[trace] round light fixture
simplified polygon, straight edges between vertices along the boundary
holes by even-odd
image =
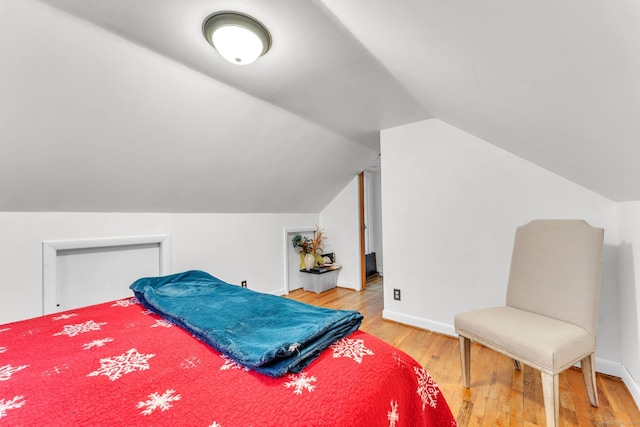
[[[236,12],[218,12],[209,16],[203,23],[203,33],[208,42],[229,62],[239,65],[244,65],[252,63],[259,57],[265,54],[271,48],[271,37],[269,31],[258,21],[247,15]]]

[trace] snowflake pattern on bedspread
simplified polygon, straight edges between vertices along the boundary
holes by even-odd
[[[315,386],[310,383],[316,382],[316,376],[307,377],[307,374],[303,372],[297,375],[292,374],[287,377],[292,380],[284,384],[286,388],[294,387],[294,394],[298,395],[302,395],[304,389],[310,392],[314,392]]]
[[[53,318],[54,321],[63,320],[64,320],[77,316],[77,314],[75,313],[68,313],[64,314],[54,317]]]
[[[102,326],[107,324],[107,322],[103,322],[97,323],[92,320],[79,324],[64,325],[64,330],[53,334],[54,336],[67,335],[70,337],[74,337],[82,333],[93,331],[100,330]]]
[[[368,355],[374,355],[374,353],[364,345],[364,341],[361,339],[356,339],[344,338],[337,341],[329,347],[333,350],[333,358],[338,358],[345,357],[353,359],[357,363],[362,363],[363,356]]]
[[[197,357],[195,356],[191,356],[186,358],[181,362],[181,368],[184,369],[190,369],[195,368],[199,365],[201,364],[201,360]]]
[[[220,367],[220,371],[221,370],[240,369],[248,372],[249,368],[239,363],[232,359],[228,356],[223,354],[220,354],[220,358],[224,360],[224,364]]]
[[[437,396],[439,393],[439,388],[427,371],[423,368],[414,367],[418,382],[417,394],[419,395],[422,400],[422,409],[424,410],[427,404],[433,408],[437,408]]]
[[[21,407],[27,402],[23,400],[25,396],[19,395],[11,399],[12,400],[5,401],[5,399],[0,399],[0,419],[7,415],[7,410],[12,409],[16,409]]]
[[[124,375],[136,371],[149,369],[148,360],[156,355],[154,354],[140,354],[134,347],[121,355],[110,358],[100,359],[101,367],[97,370],[90,373],[86,376],[93,376],[106,375],[112,382]]]
[[[42,373],[43,376],[50,376],[59,375],[69,371],[70,368],[68,364],[64,363],[52,367],[52,368],[48,369],[43,372]]]
[[[82,346],[83,350],[88,350],[95,347],[103,347],[106,343],[111,342],[114,340],[111,338],[103,338],[105,339],[100,339],[92,341],[93,342],[86,343]]]
[[[0,367],[0,381],[5,381],[9,380],[12,374],[28,367],[30,365],[24,365],[12,367],[10,364]]]
[[[118,307],[116,306],[123,307],[127,307],[131,305],[138,304],[139,304],[138,300],[134,297],[131,298],[122,300],[115,301],[112,305],[112,307]]]
[[[390,403],[391,407],[391,411],[389,411],[387,415],[387,419],[389,420],[389,427],[396,427],[396,423],[399,421],[398,406],[398,402],[391,399]]]
[[[175,390],[168,389],[161,395],[156,392],[149,395],[149,399],[143,402],[138,402],[137,408],[147,408],[140,412],[145,415],[150,415],[154,410],[160,408],[162,412],[169,409],[174,405],[170,404],[181,399],[181,395],[174,395]]]
[[[406,368],[406,363],[403,357],[396,352],[394,350],[393,357],[393,358],[396,363],[398,368],[402,368],[402,369]]]
[[[162,327],[169,328],[173,326],[173,324],[169,321],[165,319],[157,319],[153,325],[151,325],[152,328],[157,327]]]

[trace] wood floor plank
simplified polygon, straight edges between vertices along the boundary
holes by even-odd
[[[459,427],[488,427],[503,426],[524,427],[545,426],[545,419],[540,372],[524,365],[522,371],[515,371],[509,358],[473,343],[471,347],[471,389],[465,389],[461,383],[460,360],[458,339],[444,335],[383,319],[383,282],[381,277],[367,283],[367,291],[357,292],[349,289],[337,288],[319,294],[298,290],[291,292],[288,297],[306,303],[336,309],[353,309],[361,312],[365,318],[360,329],[378,337],[406,352],[427,369],[438,385],[457,420]],[[598,408],[591,407],[580,369],[572,368],[560,374],[560,427],[589,427],[611,425],[640,425],[640,411],[625,385],[619,378],[597,373],[596,380],[600,404]]]
[[[511,427],[519,426],[523,424],[523,420],[522,416],[523,412],[523,405],[524,401],[522,391],[518,391],[513,385],[518,382],[514,375],[512,383],[512,387],[509,393],[509,409],[510,413],[509,424],[507,424]]]
[[[632,420],[629,416],[625,400],[620,395],[621,388],[618,383],[610,378],[609,381],[602,381],[600,386],[603,390],[604,395],[608,396],[608,402],[611,406],[611,410],[616,422],[620,422],[624,425],[631,425],[633,421],[637,421],[636,425],[640,425],[640,420]]]
[[[575,412],[577,419],[578,425],[592,425],[596,426],[600,425],[604,425],[604,418],[601,409],[592,407],[589,401],[586,391],[582,374],[580,370],[572,368],[563,373],[567,379],[570,387],[574,405]],[[601,391],[598,389],[599,398],[601,399]]]

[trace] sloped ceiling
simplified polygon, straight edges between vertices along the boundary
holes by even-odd
[[[640,200],[640,125],[640,4],[632,1],[526,1],[326,0],[184,0],[26,0],[0,3],[0,145],[4,154],[0,159],[0,211],[299,212],[319,212],[355,174],[375,163],[379,150],[379,130],[434,116],[616,201]],[[273,49],[253,64],[241,68],[224,62],[202,37],[201,23],[210,13],[234,9],[257,17],[273,34]]]

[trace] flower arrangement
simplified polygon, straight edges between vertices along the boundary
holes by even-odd
[[[292,239],[293,248],[300,253],[300,269],[306,268],[308,270],[312,267],[317,266],[322,263],[322,259],[323,241],[327,238],[324,234],[324,230],[316,225],[316,231],[313,239],[297,234]],[[309,258],[308,262],[305,258]]]
[[[326,238],[324,234],[324,230],[316,225],[316,230],[313,239],[306,236],[302,236],[301,234],[296,234],[291,241],[293,247],[300,255],[300,269],[306,268],[308,270],[311,268],[322,264],[322,255],[323,243]]]
[[[323,241],[327,238],[324,234],[324,230],[316,225],[316,229],[314,238],[312,239],[306,236],[301,236],[301,234],[297,234],[292,238],[292,242],[293,246],[298,252],[306,254],[321,254],[323,247]]]
[[[300,253],[311,253],[311,239],[306,236],[301,236],[301,234],[297,234],[292,238],[292,243],[295,250]]]

